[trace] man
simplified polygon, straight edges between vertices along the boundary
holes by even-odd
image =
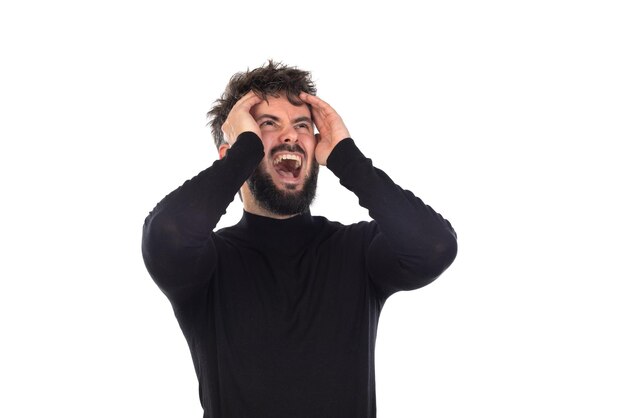
[[[163,199],[145,220],[142,250],[150,275],[169,299],[188,343],[199,382],[204,418],[375,418],[374,351],[378,319],[385,300],[396,291],[415,289],[430,283],[452,263],[456,254],[456,235],[449,223],[410,192],[400,188],[359,151],[340,116],[329,105],[317,97],[309,73],[269,61],[268,65],[233,76],[224,94],[209,113],[220,159]],[[368,209],[373,221],[345,226],[310,213],[319,165],[327,166],[345,187],[356,194],[361,205]],[[216,231],[212,231],[238,191],[245,209],[239,224]]]

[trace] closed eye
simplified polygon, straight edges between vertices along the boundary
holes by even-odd
[[[262,127],[265,126],[274,126],[277,124],[272,120],[265,120],[258,125]]]
[[[295,128],[299,130],[303,129],[307,131],[307,132],[311,130],[311,128],[310,124],[303,122],[304,123],[299,123],[295,125]]]

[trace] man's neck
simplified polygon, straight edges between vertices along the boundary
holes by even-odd
[[[287,215],[283,215],[277,214],[269,210],[262,206],[252,194],[246,184],[241,188],[241,192],[243,207],[246,212],[256,215],[276,219],[287,219],[299,215],[299,213]]]
[[[267,210],[263,208],[258,205],[246,205],[244,202],[244,210],[249,213],[260,216],[267,217],[275,219],[286,219],[291,218],[299,214],[285,215],[279,215]]]

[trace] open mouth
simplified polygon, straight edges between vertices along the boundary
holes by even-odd
[[[275,170],[281,177],[285,179],[290,180],[298,179],[300,175],[302,164],[302,157],[300,154],[292,153],[282,153],[275,156],[273,160],[273,166]]]

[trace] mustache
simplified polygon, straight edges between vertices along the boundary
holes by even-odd
[[[276,153],[281,152],[290,152],[295,153],[297,152],[306,155],[306,154],[302,147],[301,147],[297,144],[281,144],[271,150],[270,155],[273,157]]]

